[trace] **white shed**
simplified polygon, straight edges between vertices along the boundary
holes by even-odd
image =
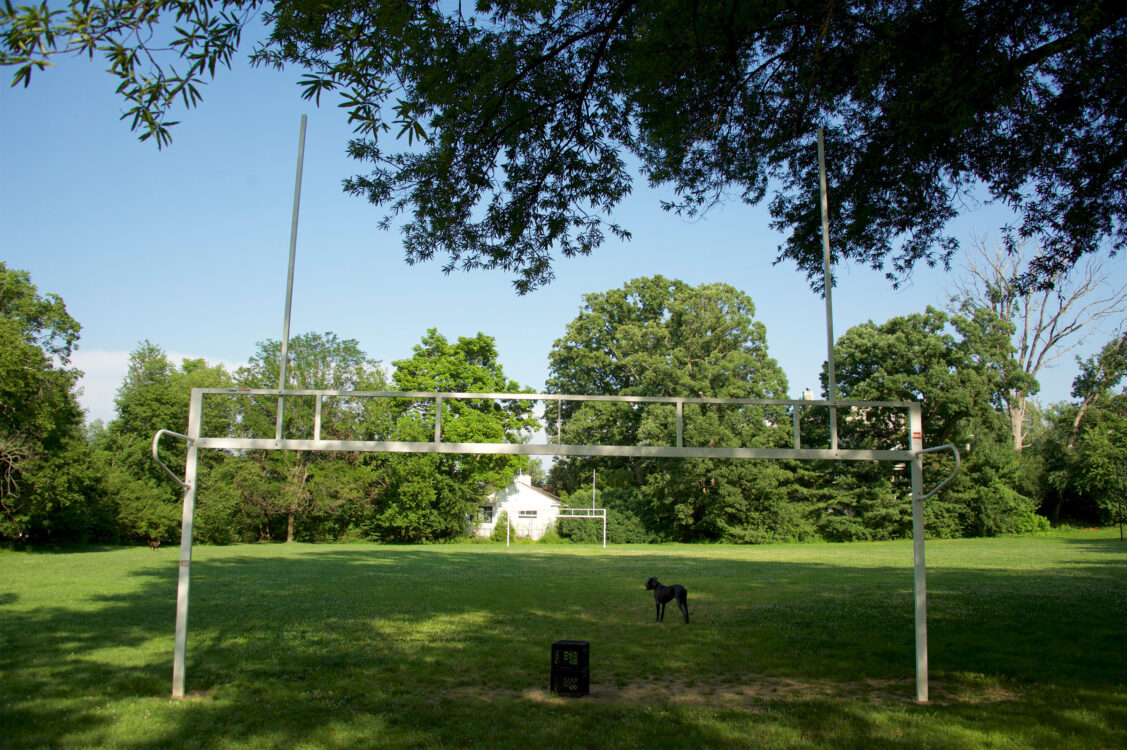
[[[557,519],[562,502],[559,498],[544,490],[532,486],[530,476],[520,473],[509,486],[490,494],[481,504],[477,529],[477,536],[490,537],[502,512],[507,512],[518,538],[538,540],[543,537],[547,530]]]

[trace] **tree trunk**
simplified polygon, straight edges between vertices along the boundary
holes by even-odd
[[[1078,435],[1080,425],[1082,420],[1090,406],[1098,400],[1098,394],[1094,394],[1085,397],[1081,404],[1072,426],[1067,443],[1067,447],[1070,452],[1074,449],[1076,439]]]
[[[287,535],[286,542],[291,544],[294,540],[294,523],[295,513],[291,510],[287,515]]]
[[[1026,409],[1026,402],[1025,395],[1019,391],[1013,393],[1013,399],[1010,405],[1009,414],[1011,425],[1011,433],[1015,452],[1021,452],[1023,448],[1024,438],[1024,421]]]

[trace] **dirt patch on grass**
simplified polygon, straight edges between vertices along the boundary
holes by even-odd
[[[667,703],[676,705],[735,706],[753,707],[778,700],[838,699],[848,700],[865,699],[878,703],[895,702],[909,702],[914,695],[914,687],[910,684],[880,684],[873,681],[840,683],[755,676],[742,683],[692,684],[676,681],[644,680],[623,685],[607,684],[592,684],[589,697],[593,702],[631,704],[648,703]],[[571,699],[557,697],[544,690],[530,690],[523,693],[526,699],[536,701],[566,701]]]
[[[490,702],[500,700],[523,700],[542,704],[565,705],[582,702],[620,705],[661,704],[718,707],[740,707],[754,710],[776,701],[814,700],[861,701],[873,704],[916,704],[914,677],[895,680],[856,680],[852,681],[808,680],[753,675],[740,683],[725,682],[710,684],[655,680],[641,680],[623,684],[591,684],[589,695],[579,699],[555,695],[544,688],[529,688],[522,691],[481,688],[454,689],[446,692],[447,697],[475,699]],[[1018,699],[1017,693],[996,687],[973,689],[963,685],[951,690],[942,683],[932,680],[929,690],[930,704],[943,705],[1003,702]]]
[[[180,698],[170,698],[170,700],[177,701],[187,701],[210,698],[211,690],[196,690],[188,691]]]

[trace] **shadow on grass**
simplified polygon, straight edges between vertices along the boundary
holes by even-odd
[[[552,554],[537,550],[507,554],[450,548],[316,548],[301,550],[198,549],[193,571],[187,678],[197,700],[169,702],[176,570],[141,570],[142,585],[131,593],[93,596],[93,607],[53,606],[24,611],[0,592],[0,660],[5,697],[0,709],[12,746],[110,745],[191,747],[246,746],[401,747],[504,746],[544,743],[552,747],[668,746],[679,747],[816,744],[880,748],[912,744],[965,745],[967,737],[999,735],[1016,744],[1053,746],[1066,738],[1093,746],[1122,745],[1127,720],[1121,626],[1127,611],[1122,563],[1075,565],[1060,573],[931,568],[929,575],[932,672],[951,700],[944,705],[912,704],[913,639],[911,569],[662,555]],[[567,701],[543,699],[549,679],[549,644],[558,639],[588,639],[592,645],[592,699]],[[674,615],[658,625],[643,580],[663,571],[689,587],[693,623],[685,627]],[[766,694],[735,702],[709,698],[756,680],[787,681],[797,687],[782,698]],[[804,684],[863,685],[867,680],[905,688],[903,695],[849,698],[850,688],[828,698]],[[600,688],[626,696],[635,684],[672,684],[671,700],[598,700]]]
[[[1127,561],[1127,541],[1121,540],[1118,536],[1112,537],[1066,536],[1059,540],[1069,546],[1083,548],[1087,552],[1097,554],[1103,554],[1111,558]]]

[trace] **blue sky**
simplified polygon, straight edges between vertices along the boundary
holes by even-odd
[[[119,118],[124,108],[100,62],[63,58],[57,67],[35,75],[29,89],[9,89],[7,68],[0,96],[0,260],[29,272],[40,291],[59,294],[84,329],[74,363],[85,372],[83,403],[90,418],[113,418],[113,394],[124,373],[129,351],[148,338],[177,358],[191,356],[236,365],[246,360],[261,339],[280,339],[300,114],[309,114],[291,332],[328,331],[357,340],[369,356],[387,363],[406,356],[431,326],[451,339],[481,331],[495,338],[507,376],[535,389],[544,387],[549,349],[582,307],[582,294],[618,287],[633,277],[660,274],[695,284],[722,280],[748,293],[767,329],[769,350],[787,374],[792,396],[815,387],[826,350],[824,303],[790,264],[771,265],[782,237],[769,228],[766,209],[730,203],[693,222],[660,211],[657,194],[639,185],[614,218],[634,233],[629,243],[610,240],[590,258],[558,259],[554,284],[522,298],[513,293],[510,276],[499,272],[442,274],[438,263],[407,266],[398,234],[376,228],[382,212],[341,191],[341,179],[362,170],[344,154],[349,132],[344,112],[328,101],[319,110],[299,97],[298,74],[254,69],[239,63],[205,88],[202,107],[182,114],[170,148],[140,142]],[[906,286],[894,291],[879,272],[855,266],[837,268],[838,284],[833,293],[835,335],[867,320],[878,321],[944,304],[957,276],[921,267]],[[964,245],[976,234],[995,237],[999,213],[987,207],[963,213],[953,227]],[[1042,402],[1067,399],[1076,368],[1071,354],[1042,376]],[[1127,285],[1127,263],[1120,257],[1104,261],[1117,286]],[[1088,355],[1106,341],[1115,320],[1075,353]]]

